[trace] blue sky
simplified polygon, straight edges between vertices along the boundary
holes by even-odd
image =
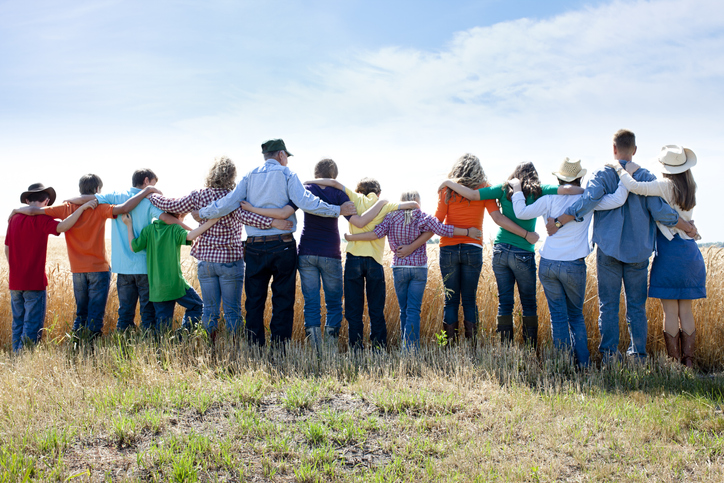
[[[78,177],[92,171],[103,177],[106,191],[126,188],[134,168],[151,167],[160,175],[160,186],[169,196],[181,195],[202,185],[204,174],[215,156],[230,155],[242,173],[260,163],[259,144],[270,137],[284,137],[295,156],[291,165],[303,178],[311,177],[312,165],[323,156],[334,157],[340,165],[340,179],[350,185],[363,176],[377,176],[390,200],[409,188],[421,191],[424,210],[434,211],[435,188],[459,154],[477,153],[492,183],[503,181],[520,160],[534,160],[544,181],[553,182],[550,173],[564,157],[581,158],[589,171],[610,160],[610,137],[617,128],[628,127],[638,134],[640,162],[652,159],[662,144],[680,143],[693,148],[700,160],[694,172],[700,187],[695,218],[705,241],[724,240],[724,230],[716,221],[714,198],[722,172],[721,113],[724,106],[724,7],[713,0],[608,2],[551,1],[403,2],[350,1],[250,2],[212,1],[183,1],[37,1],[0,3],[0,161],[8,177],[0,202],[9,211],[24,188],[37,180],[55,186],[61,198],[76,194]],[[488,219],[486,237],[496,232]]]

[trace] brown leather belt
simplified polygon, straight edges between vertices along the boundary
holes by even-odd
[[[260,236],[248,236],[246,239],[246,243],[252,244],[255,243],[259,243],[275,241],[289,242],[293,242],[295,240],[291,234],[278,234],[280,235]]]

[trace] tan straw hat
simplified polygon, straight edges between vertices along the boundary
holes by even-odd
[[[697,159],[693,151],[678,145],[665,145],[661,150],[658,157],[658,161],[662,164],[663,170],[671,174],[678,174],[686,171],[696,165]]]
[[[568,159],[570,158],[565,158],[559,167],[558,171],[551,173],[559,179],[565,181],[569,182],[573,181],[578,178],[582,178],[586,174],[587,170],[581,168],[581,161],[579,160],[573,162]]]

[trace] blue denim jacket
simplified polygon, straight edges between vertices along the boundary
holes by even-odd
[[[255,207],[262,208],[282,208],[291,202],[299,208],[306,212],[325,217],[338,217],[340,213],[340,207],[326,203],[305,189],[297,175],[274,159],[269,159],[261,166],[246,174],[239,182],[235,189],[226,196],[199,210],[199,217],[204,218],[216,218],[227,214],[240,207],[240,202],[245,200]],[[247,234],[251,236],[263,236],[290,233],[273,227],[269,230],[246,226]],[[294,213],[289,219],[293,224],[291,232],[296,231],[296,217]]]
[[[647,197],[629,193],[626,203],[620,207],[612,210],[596,211],[594,215],[594,227],[592,240],[602,252],[624,263],[635,263],[647,260],[653,250],[656,237],[656,221],[668,226],[675,226],[678,221],[678,214],[661,197]],[[599,202],[604,195],[615,192],[620,178],[612,167],[606,167],[594,173],[581,198],[568,208],[565,213],[574,216],[577,221],[582,221],[584,215],[592,210]],[[651,181],[657,178],[647,170],[640,167],[632,176],[638,181]],[[620,160],[621,165],[625,167],[627,162]]]

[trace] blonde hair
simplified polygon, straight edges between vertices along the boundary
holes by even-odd
[[[480,162],[479,158],[467,152],[457,160],[448,175],[448,178],[457,183],[472,189],[477,189],[480,185],[487,184],[487,179]],[[445,202],[456,201],[457,195],[452,189],[445,188]]]
[[[205,181],[205,186],[208,188],[216,188],[229,190],[233,190],[236,185],[235,181],[236,173],[236,168],[234,162],[228,157],[223,156],[216,159],[210,169]]]
[[[414,201],[419,203],[420,197],[419,193],[413,190],[411,191],[404,192],[401,196],[400,200],[403,202],[410,201]],[[404,221],[404,225],[410,224],[412,220],[412,215],[414,210],[404,210],[405,217]]]

